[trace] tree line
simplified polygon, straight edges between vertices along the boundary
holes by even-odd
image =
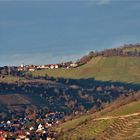
[[[105,57],[120,56],[124,57],[128,56],[131,57],[136,56],[140,56],[140,44],[134,44],[136,45],[128,44],[130,45],[125,45],[118,48],[104,49],[106,50],[100,51],[94,51],[88,52],[90,53],[84,56],[76,62],[79,64],[84,64],[88,62],[94,57],[102,56]]]

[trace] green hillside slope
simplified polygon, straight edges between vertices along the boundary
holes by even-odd
[[[95,57],[90,61],[86,64],[77,68],[63,69],[62,68],[58,69],[50,70],[42,70],[36,71],[32,73],[34,76],[41,75],[47,75],[55,77],[74,78],[94,78],[98,80],[102,80],[106,81],[108,80],[117,81],[128,82],[132,82],[139,83],[140,81],[140,57],[121,57],[117,56],[115,57]]]
[[[61,130],[61,134],[59,138],[59,139],[64,140],[64,139],[71,140],[81,140],[79,139],[86,140],[93,140],[94,137],[97,140],[139,140],[140,136],[140,98],[138,94],[137,98],[136,96],[137,100],[132,100],[128,97],[129,98],[119,100],[115,102],[108,107],[103,110],[96,113],[92,113],[88,115],[85,115],[79,118],[68,121],[60,125],[57,129],[57,130]]]

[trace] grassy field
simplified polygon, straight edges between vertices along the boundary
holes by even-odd
[[[128,103],[130,104],[121,107],[116,110],[113,111],[109,113],[106,114],[110,116],[115,116],[126,115],[138,112],[140,112],[140,101],[135,101],[137,102]]]
[[[134,102],[127,104],[118,108],[113,110],[113,111],[104,113],[104,114],[103,116],[101,112],[99,112],[87,115],[82,116],[79,118],[74,119],[62,124],[59,128],[65,130],[63,131],[74,128],[81,123],[87,120],[89,120],[95,118],[98,114],[99,118],[100,116],[104,117],[111,116],[115,116],[128,115],[133,113],[140,112],[140,101],[134,101]]]
[[[94,58],[86,64],[82,66],[75,68],[66,69],[62,68],[56,69],[40,70],[32,72],[33,77],[34,76],[39,76],[37,75],[44,76],[47,74],[47,75],[55,77],[72,78],[72,79],[89,78],[95,78],[96,80],[109,81],[109,80],[114,81],[128,82],[129,83],[131,82],[136,83],[140,83],[140,57],[96,57]],[[0,81],[3,82],[14,82],[19,81],[25,79],[23,78],[16,77],[12,76],[5,76],[4,78],[0,77]]]
[[[76,119],[71,120],[60,125],[57,129],[61,130],[63,131],[63,135],[59,138],[62,140],[66,139],[69,140],[78,140],[82,138],[89,140],[93,138],[97,138],[97,140],[104,140],[104,138],[107,140],[115,140],[120,139],[124,140],[125,138],[128,140],[135,139],[135,140],[139,138],[140,136],[140,115],[133,116],[133,113],[139,113],[140,111],[140,100],[136,101],[132,101],[132,102],[115,109],[108,113],[107,111],[102,117],[101,113],[100,112],[91,114],[90,115],[86,115]],[[124,118],[122,117],[126,115],[131,115]],[[97,114],[100,114],[98,117],[97,118]],[[104,117],[107,117],[107,119],[104,119]],[[96,117],[97,119],[97,120],[95,119]]]
[[[40,76],[45,76],[46,74],[50,76],[56,77],[71,78],[77,79],[82,78],[94,78],[97,80],[101,80],[106,81],[110,80],[113,81],[130,82],[139,83],[140,81],[140,57],[96,57],[91,60],[91,61],[84,65],[77,68],[63,69],[62,68],[51,70],[53,69],[45,70],[41,70],[33,72],[32,71],[33,76],[42,75]]]
[[[25,78],[21,78],[14,76],[3,76],[5,77],[0,77],[0,82],[12,83],[16,83],[14,82],[22,80]]]
[[[90,122],[84,123],[83,122],[82,126],[78,126],[73,132],[72,130],[69,136],[68,134],[68,139],[71,138],[74,140],[76,140],[82,138],[86,138],[88,140],[96,136],[102,132],[103,131],[109,126],[113,123],[113,120],[101,120],[99,121],[93,121],[89,123]],[[86,132],[85,130],[86,127]]]
[[[88,119],[89,119],[93,116],[91,115],[85,115],[83,116],[79,117],[81,118],[74,119],[62,124],[58,129],[59,130],[60,129],[64,131],[68,131],[67,130],[75,128],[75,127]]]

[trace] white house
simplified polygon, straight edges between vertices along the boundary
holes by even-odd
[[[40,68],[43,69],[48,69],[50,67],[47,65],[41,65]]]
[[[78,66],[78,64],[76,63],[72,63],[71,62],[70,67],[74,67],[73,68]]]
[[[35,68],[29,68],[29,71],[35,71]]]
[[[56,63],[55,68],[55,69],[59,68],[59,67]]]
[[[50,69],[54,69],[55,67],[56,66],[52,65],[51,64]]]

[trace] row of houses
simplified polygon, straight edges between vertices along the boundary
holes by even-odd
[[[74,68],[78,67],[78,64],[76,63],[63,63],[59,64],[54,64],[44,65],[46,64],[40,65],[26,65],[20,64],[22,65],[18,66],[17,70],[18,68],[18,71],[32,71],[46,69],[53,69],[64,68],[68,69],[69,68]]]

